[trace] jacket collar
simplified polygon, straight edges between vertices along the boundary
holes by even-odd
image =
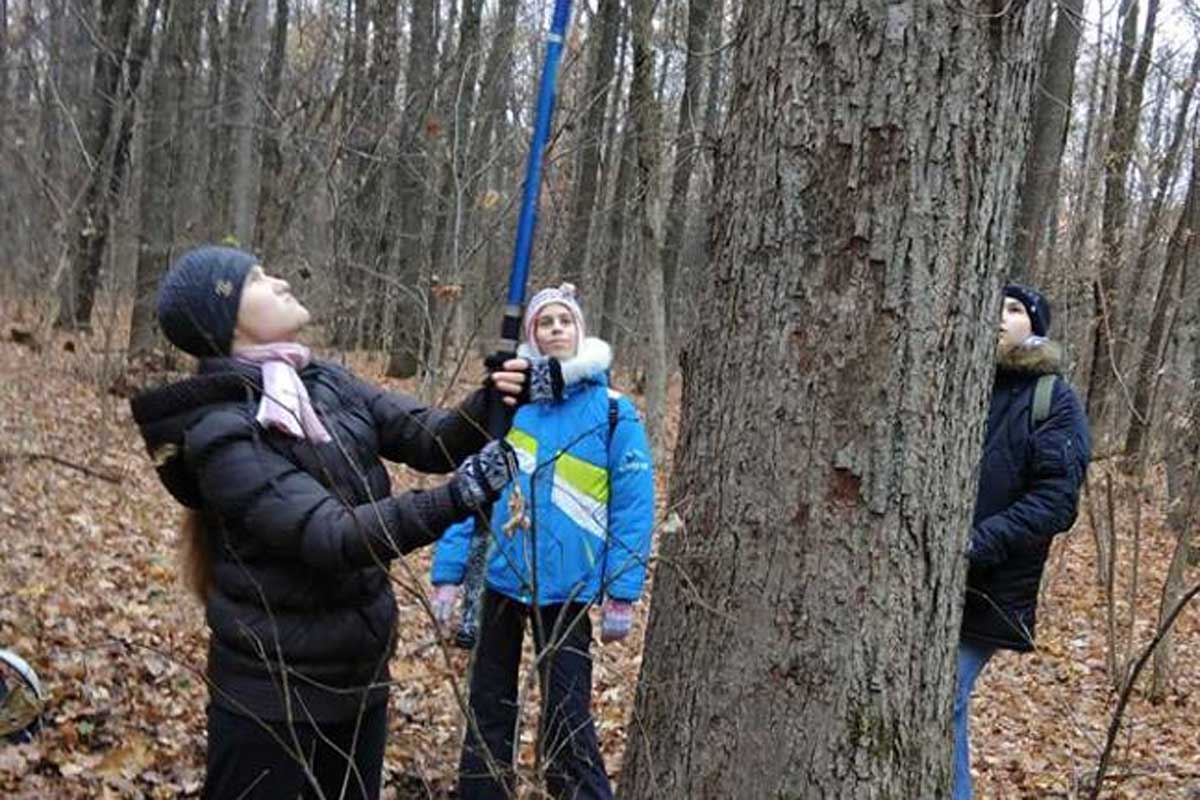
[[[1048,374],[1061,374],[1063,370],[1064,355],[1061,345],[1045,337],[1031,336],[1018,346],[1006,351],[998,351],[997,356],[998,375],[1035,377]]]
[[[612,363],[612,349],[607,343],[597,337],[586,337],[582,342],[575,356],[560,362],[565,390],[569,393],[573,385],[585,382],[607,384],[607,375]],[[534,354],[527,344],[523,343],[518,347],[517,356],[523,358],[533,358]]]

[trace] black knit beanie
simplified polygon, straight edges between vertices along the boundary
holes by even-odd
[[[185,352],[200,358],[214,356],[228,355],[236,326],[242,288],[248,273],[259,261],[254,255],[230,247],[204,246],[186,252],[173,265],[160,284],[158,298],[158,319],[160,327],[168,340]]]
[[[1050,303],[1040,291],[1035,288],[1013,283],[1006,285],[1003,292],[1004,296],[1016,299],[1024,306],[1031,322],[1031,331],[1033,335],[1044,337],[1048,335],[1051,322],[1051,312]]]

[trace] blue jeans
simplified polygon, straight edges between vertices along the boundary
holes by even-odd
[[[972,796],[969,745],[969,726],[970,700],[976,680],[990,659],[996,653],[996,648],[966,641],[960,641],[958,651],[958,672],[954,708],[954,776],[952,800],[971,800]]]

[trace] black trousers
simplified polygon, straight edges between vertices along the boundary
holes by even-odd
[[[378,703],[364,711],[360,723],[353,719],[345,722],[312,724],[271,721],[264,724],[286,745],[287,750],[257,721],[211,704],[208,708],[207,770],[204,795],[207,800],[294,800],[320,797],[312,785],[314,778],[326,798],[344,797],[348,800],[376,800],[379,796],[387,726],[387,703]]]
[[[536,652],[546,653],[538,668],[543,701],[541,739],[549,793],[564,800],[611,800],[612,792],[603,763],[590,706],[592,688],[591,625],[585,605],[573,604],[532,608],[488,589],[482,599],[480,631],[470,680],[469,705],[482,740],[469,721],[459,768],[459,797],[463,800],[499,800],[512,796],[514,787],[511,769],[514,748],[513,735],[518,712],[517,700],[520,659],[526,619],[533,623]]]

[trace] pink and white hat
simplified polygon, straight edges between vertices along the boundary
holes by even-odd
[[[584,317],[576,296],[576,287],[570,283],[564,283],[557,287],[546,288],[536,293],[527,306],[524,321],[525,342],[535,355],[542,355],[537,345],[534,333],[538,315],[545,306],[552,304],[561,304],[569,310],[573,317],[577,328],[578,339],[581,344],[586,335]]]

